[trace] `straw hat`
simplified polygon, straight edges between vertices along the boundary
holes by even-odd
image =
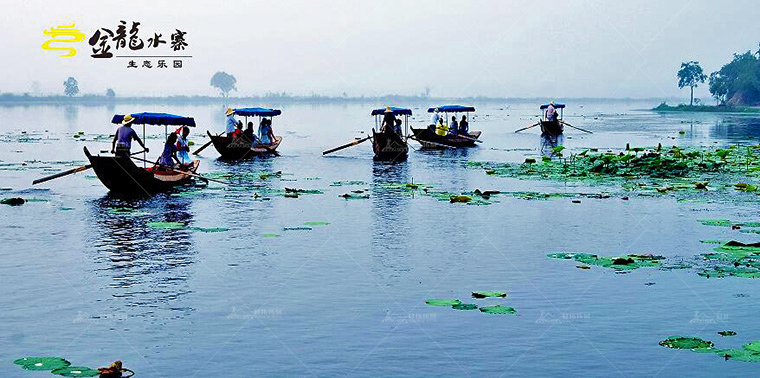
[[[228,107],[225,113],[226,116],[229,116],[234,114],[234,110],[230,107]]]
[[[122,125],[126,125],[132,123],[134,120],[134,116],[133,118],[130,114],[124,116],[122,121],[121,123]]]
[[[385,112],[386,113],[393,113],[393,111],[390,106],[387,106]]]

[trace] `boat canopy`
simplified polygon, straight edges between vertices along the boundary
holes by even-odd
[[[281,110],[275,109],[264,108],[256,107],[251,108],[238,108],[234,109],[235,114],[243,116],[255,116],[270,117],[277,116],[281,114]]]
[[[395,107],[390,107],[393,112],[394,115],[412,115],[412,110],[410,109]],[[375,116],[384,114],[386,110],[386,108],[379,108],[381,109],[376,109],[372,111],[371,115]]]
[[[474,112],[475,108],[471,106],[453,105],[443,105],[445,106],[432,107],[428,109],[428,112],[431,113],[437,110],[440,112],[454,113],[461,112]]]
[[[565,108],[565,104],[559,103],[555,103],[554,106],[555,108],[560,109]],[[547,108],[551,104],[544,104],[540,106],[540,109],[543,110]]]
[[[130,115],[136,119],[132,123],[137,124],[160,125],[167,125],[186,126],[195,127],[196,123],[192,117],[186,117],[164,113],[152,113],[144,112],[142,113],[134,113]],[[112,123],[120,124],[125,116],[117,114],[113,116]]]

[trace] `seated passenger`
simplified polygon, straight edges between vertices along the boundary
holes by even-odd
[[[469,125],[467,121],[466,115],[463,115],[462,118],[461,122],[459,124],[459,134],[461,135],[465,135],[465,136],[469,135]]]
[[[174,166],[175,162],[179,163],[176,154],[178,150],[176,146],[177,140],[177,134],[173,132],[167,137],[164,149],[162,153],[157,162],[157,165],[164,167],[172,168]]]
[[[396,119],[395,124],[393,130],[396,134],[401,135],[402,135],[402,120],[400,119]]]
[[[452,116],[452,120],[450,125],[449,126],[449,130],[448,130],[451,134],[456,135],[458,130],[458,125],[457,121],[456,116]]]

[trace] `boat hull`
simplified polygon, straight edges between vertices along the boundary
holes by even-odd
[[[406,160],[408,153],[408,146],[401,136],[395,134],[379,133],[373,130],[373,143],[374,159],[381,161],[401,161]]]
[[[216,136],[207,132],[207,133],[215,148],[220,154],[222,159],[238,160],[252,158],[256,156],[267,154],[273,154],[282,142],[282,137],[276,136],[273,144],[268,146],[264,145],[255,146],[251,146],[250,141],[246,138],[239,138],[235,140],[226,136]]]
[[[542,133],[551,136],[557,136],[563,134],[564,129],[563,125],[560,121],[557,120],[553,121],[541,121],[541,127]]]
[[[152,168],[146,168],[138,167],[129,157],[124,157],[91,155],[85,146],[84,152],[99,180],[112,192],[122,194],[138,196],[152,195],[170,190],[175,187],[192,183],[192,175],[166,170],[157,170],[153,172]],[[195,173],[199,165],[199,160],[194,160],[190,172]]]
[[[482,133],[481,131],[472,131],[467,134],[471,139],[461,137],[463,136],[451,135],[441,136],[432,131],[428,128],[422,129],[411,128],[411,129],[416,140],[421,144],[423,148],[430,149],[443,149],[447,146],[456,148],[461,147],[476,147],[476,142],[472,139],[478,139]]]

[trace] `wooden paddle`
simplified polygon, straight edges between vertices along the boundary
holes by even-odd
[[[438,143],[434,142],[426,141],[422,141],[418,139],[413,137],[409,137],[408,139],[411,139],[416,141],[420,143],[421,144],[425,143],[447,148],[452,148],[456,149],[458,147]]]
[[[357,145],[366,141],[372,138],[373,137],[369,136],[368,137],[358,140],[352,142],[323,152],[322,155],[325,155],[331,153],[350,147]]]
[[[90,169],[92,167],[91,163],[86,165],[75,168],[62,172],[49,176],[34,180],[32,184],[33,185],[48,181],[54,179],[58,178]],[[138,151],[129,155],[135,155],[144,152],[144,151]]]
[[[163,165],[147,160],[135,157],[131,157],[133,159],[144,162],[153,164],[157,166],[165,168],[177,173],[181,173],[207,181],[210,181],[226,185],[232,185],[231,183],[219,180],[208,178],[201,175],[193,172],[180,170],[170,166]]]
[[[197,155],[211,144],[213,144],[212,143],[211,139],[210,141],[206,143],[195,151],[194,153],[193,151],[193,155]],[[207,130],[207,134],[208,134],[210,138],[212,135]],[[221,133],[217,135],[218,136],[222,135],[221,134]]]
[[[451,134],[453,135],[467,139],[475,142],[482,143],[483,143],[483,141],[475,138],[473,138],[467,135],[459,134]]]
[[[541,124],[540,123],[539,121],[538,123],[536,123],[527,127],[522,128],[515,131],[515,133],[519,133],[520,132],[537,126]]]
[[[570,123],[563,122],[565,121],[560,121],[562,124],[573,128],[587,133],[593,134],[593,132],[580,128],[574,126],[569,124]]]

